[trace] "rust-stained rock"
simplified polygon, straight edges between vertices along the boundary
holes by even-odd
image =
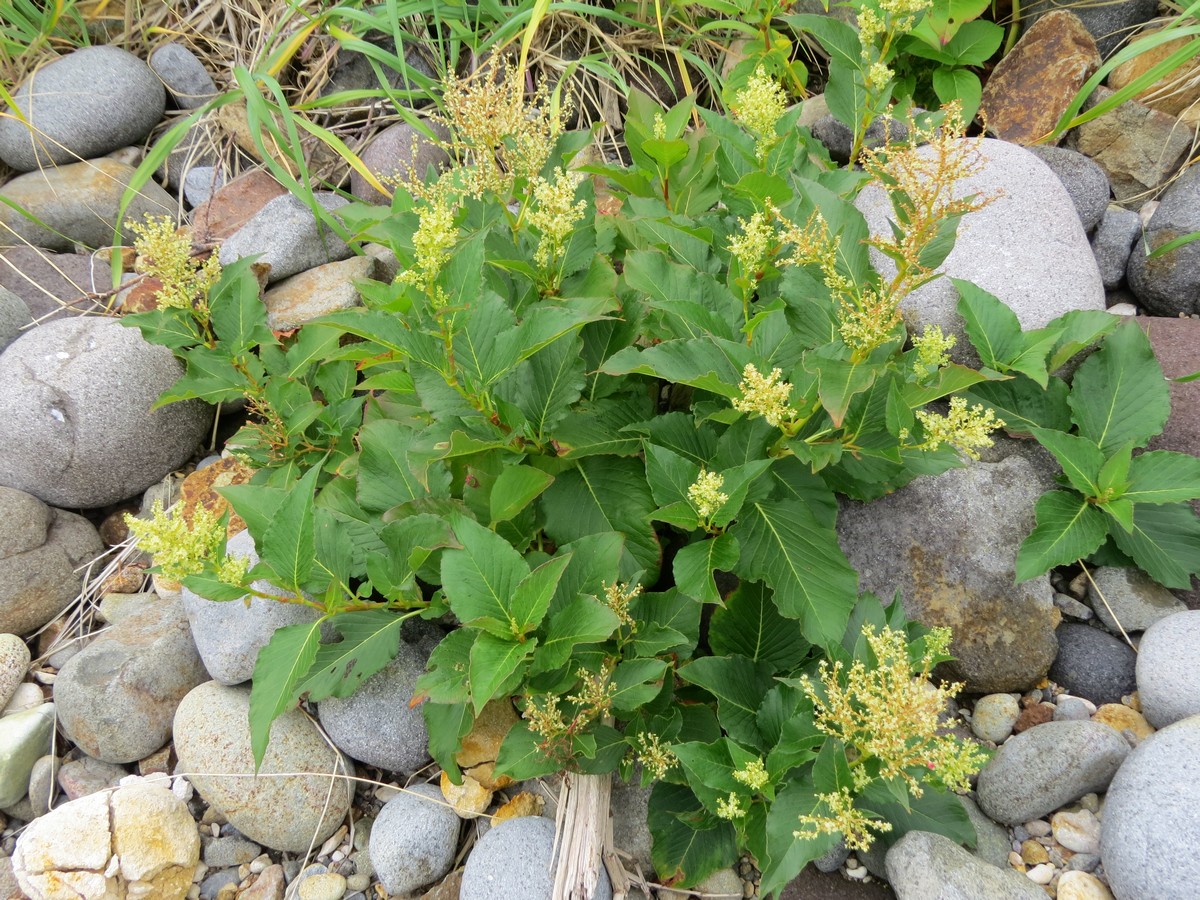
[[[496,775],[494,762],[489,761],[475,766],[463,773],[473,778],[490,791],[501,790],[513,784],[513,779],[506,775]]]
[[[1091,717],[1091,721],[1100,722],[1119,732],[1130,731],[1140,740],[1144,740],[1156,731],[1140,712],[1122,704],[1115,703],[1101,705]]]
[[[463,739],[461,748],[454,758],[459,766],[465,769],[497,759],[501,744],[510,729],[518,720],[511,702],[506,697],[488,702],[467,736]]]
[[[491,803],[493,792],[468,775],[464,775],[461,786],[453,784],[447,773],[442,772],[440,780],[440,788],[443,796],[462,819],[474,819],[483,813]]]
[[[1195,132],[1171,116],[1130,100],[1107,113],[1077,127],[1069,135],[1067,145],[1092,158],[1108,174],[1117,202],[1139,204],[1144,194],[1160,189],[1177,171],[1181,160],[1190,150]],[[1084,106],[1084,111],[1111,96],[1113,92],[1099,86]]]
[[[1194,57],[1189,61],[1179,66],[1138,94],[1134,99],[1151,109],[1188,120],[1194,125],[1200,118],[1200,58]],[[1180,37],[1147,50],[1113,69],[1106,81],[1108,88],[1115,91],[1128,85],[1181,49],[1194,38]],[[1128,45],[1135,48],[1159,32],[1162,28],[1152,28],[1145,31]]]
[[[267,309],[268,325],[273,331],[291,331],[320,316],[361,305],[361,298],[355,282],[373,277],[376,265],[375,257],[361,256],[324,264],[284,279],[267,291],[263,298]]]
[[[286,193],[286,189],[265,170],[253,170],[242,175],[217,190],[212,197],[193,212],[192,220],[195,242],[199,245],[206,245],[229,236],[235,232],[259,211],[268,201]]]
[[[181,484],[181,501],[180,514],[190,523],[197,507],[202,506],[219,518],[230,505],[216,490],[220,488],[247,483],[254,474],[253,470],[232,457],[224,457],[209,465],[188,475]],[[226,534],[231,537],[246,528],[246,523],[231,510]]]
[[[527,791],[518,794],[499,808],[493,816],[492,824],[496,825],[511,818],[540,815],[545,805],[544,797]]]
[[[1066,10],[1056,10],[1039,19],[1022,37],[1010,53],[996,66],[983,91],[980,109],[989,131],[1002,139],[1020,144],[1035,143],[1051,132],[1074,96],[1099,65],[1101,60],[1094,40],[1077,16]]]

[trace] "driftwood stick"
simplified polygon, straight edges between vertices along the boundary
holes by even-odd
[[[609,807],[611,791],[611,774],[591,775],[569,773],[564,775],[556,822],[556,865],[553,900],[593,900],[601,875],[605,847],[610,842]]]

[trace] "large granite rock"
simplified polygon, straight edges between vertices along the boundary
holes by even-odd
[[[270,266],[268,279],[272,282],[327,263],[349,257],[352,253],[346,242],[323,221],[319,221],[304,200],[292,194],[284,194],[267,202],[244,224],[224,241],[220,250],[220,261],[225,266],[244,256],[258,256],[258,261]],[[314,196],[317,202],[328,214],[349,202],[345,198],[331,192],[316,192]]]
[[[972,282],[1010,306],[1025,330],[1041,327],[1066,312],[1082,309],[1105,310],[1105,295],[1097,265],[1073,202],[1057,176],[1033,153],[1012,143],[985,138],[977,143],[983,166],[975,175],[957,181],[953,190],[954,197],[996,196],[988,206],[963,218],[954,249],[937,271]],[[939,278],[919,288],[903,300],[902,311],[907,321],[919,330],[934,323],[958,338],[952,356],[969,364],[978,362],[956,309],[958,294],[949,278]],[[855,200],[873,234],[890,236],[891,204],[881,187],[868,185]],[[895,275],[894,263],[873,249],[872,262],[887,279]]]
[[[141,59],[115,46],[103,45],[78,49],[37,69],[13,94],[12,100],[24,121],[12,114],[12,106],[0,120],[0,158],[19,171],[30,171],[41,166],[51,166],[97,157],[142,140],[161,119],[165,106],[165,92],[162,82]]]
[[[927,832],[913,831],[905,835],[888,850],[886,858],[887,878],[899,900],[979,900],[985,896],[989,900],[1040,900],[1046,896],[1037,885],[1011,869],[1000,869],[974,856],[944,836]]]
[[[989,693],[1024,689],[1035,685],[1046,673],[1058,649],[1053,631],[1059,620],[1047,575],[1014,584],[1016,550],[1034,525],[1033,505],[1041,492],[1032,465],[1016,455],[999,463],[977,463],[933,477],[922,477],[895,493],[869,503],[846,502],[838,517],[838,533],[843,550],[860,575],[860,587],[886,598],[899,588],[906,613],[926,626],[946,626],[952,629],[950,676],[966,681],[968,692]]]
[[[188,460],[203,439],[211,421],[211,407],[197,399],[150,410],[158,397],[182,375],[183,368],[168,348],[146,342],[138,331],[114,320],[88,317],[57,320],[23,334],[0,358],[0,484],[26,491],[53,505],[89,508],[107,505],[137,495]]]
[[[56,253],[34,247],[19,246],[0,251],[0,286],[13,293],[23,301],[35,320],[40,323],[53,319],[90,312],[101,312],[104,305],[95,298],[112,288],[111,269],[108,263],[93,255]]]

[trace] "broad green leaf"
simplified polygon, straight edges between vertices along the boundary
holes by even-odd
[[[238,354],[258,344],[275,344],[275,338],[267,323],[266,307],[260,297],[257,279],[246,270],[238,278],[221,278],[209,299],[212,327],[221,344],[233,353]]]
[[[650,443],[645,444],[646,478],[655,501],[661,508],[680,502],[690,505],[688,490],[698,477],[700,466],[670,450]]]
[[[1058,338],[1048,363],[1048,371],[1055,372],[1080,351],[1090,346],[1112,332],[1120,322],[1120,317],[1104,311],[1094,310],[1073,310],[1055,319],[1043,330],[1057,332]]]
[[[632,712],[647,703],[660,693],[667,668],[666,662],[658,659],[633,659],[620,662],[613,673],[612,682],[615,690],[611,699],[614,710],[625,712]]]
[[[313,364],[322,363],[338,349],[341,335],[338,329],[309,324],[300,330],[295,342],[287,351],[288,378],[303,378]],[[261,308],[262,301],[256,301]],[[411,378],[407,382],[411,387]]]
[[[840,427],[854,397],[870,388],[880,369],[869,360],[855,361],[838,358],[832,355],[825,355],[818,351],[805,352],[805,369],[818,377],[818,391],[822,405],[836,426]]]
[[[762,747],[762,737],[757,725],[757,712],[764,695],[772,683],[773,671],[771,665],[764,661],[752,661],[742,655],[702,657],[682,666],[676,674],[686,682],[697,685],[712,693],[718,699],[718,717],[723,728],[734,739],[749,746]]]
[[[496,395],[517,407],[525,417],[535,439],[546,440],[574,403],[578,401],[586,382],[584,361],[582,357],[581,342],[576,338],[562,338],[536,353],[497,386]]]
[[[605,456],[583,458],[562,472],[539,500],[546,519],[545,532],[560,545],[593,534],[615,532],[625,535],[625,545],[619,572],[612,575],[627,582],[644,571],[644,582],[655,582],[661,563],[661,549],[649,518],[654,509],[653,498],[645,480],[643,464],[636,459]]]
[[[710,812],[717,813],[717,799],[724,799],[731,793],[745,795],[749,793],[747,786],[737,781],[733,776],[733,771],[745,764],[744,757],[748,755],[726,737],[707,744],[698,742],[675,743],[672,747],[684,770],[689,786]],[[731,757],[731,750],[739,756],[736,760]]]
[[[1023,542],[1018,553],[1016,563],[1016,578],[1019,583],[1038,576],[1053,567],[1066,564],[1087,556],[1099,547],[1108,532],[1107,522],[1103,514],[1078,494],[1065,491],[1050,491],[1040,497],[1036,505],[1036,526]]]
[[[571,554],[571,560],[559,581],[551,606],[551,614],[555,613],[574,601],[581,595],[601,595],[606,584],[612,584],[615,580],[624,549],[624,537],[616,532],[599,532],[559,546],[560,554]]]
[[[397,599],[403,594],[420,595],[420,589],[413,581],[417,572],[435,549],[450,547],[460,548],[447,519],[426,512],[405,516],[384,526],[379,532],[385,551],[368,554],[365,561],[367,573],[375,589],[389,599]]]
[[[361,451],[357,476],[357,499],[365,510],[382,512],[406,502],[425,496],[427,492],[421,485],[409,461],[408,450],[413,440],[412,430],[394,420],[378,419],[367,423],[358,434]]]
[[[717,339],[702,338],[670,341],[640,350],[634,347],[627,348],[610,357],[604,364],[602,371],[610,375],[644,374],[678,384],[684,384],[732,399],[739,396],[738,386],[745,366],[752,361],[750,350],[743,344]]]
[[[314,467],[292,487],[278,509],[276,515],[263,534],[258,550],[262,562],[271,568],[279,579],[277,583],[280,587],[299,591],[312,569],[315,552],[314,515],[314,489],[321,468]]]
[[[731,572],[737,564],[740,554],[737,539],[726,532],[713,538],[694,542],[680,549],[672,563],[676,587],[683,593],[703,603],[721,604],[722,599],[713,579],[713,570]]]
[[[388,665],[399,650],[401,628],[405,618],[387,610],[374,609],[349,612],[334,617],[331,622],[342,637],[340,642],[321,645],[318,649],[309,674],[300,687],[300,693],[307,696],[310,701],[318,702],[329,697],[345,698],[354,693],[365,681]]]
[[[1124,494],[1129,486],[1129,476],[1132,460],[1132,442],[1127,442],[1111,454],[1101,468],[1097,478],[1097,484],[1102,494],[1110,499],[1114,499]]]
[[[898,802],[885,791],[883,782],[875,781],[862,793],[862,805],[893,824],[893,830],[882,835],[883,842],[889,846],[911,831],[922,831],[943,835],[956,843],[974,847],[977,841],[975,829],[960,798],[953,793],[932,787],[925,789],[920,798],[908,797],[906,804]]]
[[[1126,322],[1109,335],[1102,346],[1083,363],[1075,374],[1068,402],[1081,435],[1092,440],[1107,454],[1129,440],[1135,448],[1144,446],[1149,439],[1161,432],[1170,410],[1168,385],[1144,332],[1135,322]]]
[[[780,615],[773,602],[770,589],[760,583],[743,581],[727,599],[724,607],[714,612],[709,628],[709,642],[712,652],[719,656],[743,656],[757,662],[761,661],[770,664],[774,673],[789,673],[807,659],[811,646],[804,638],[800,623]]]
[[[475,624],[496,636],[512,640],[520,633],[519,625],[512,611],[513,596],[517,585],[529,574],[528,564],[506,540],[463,515],[452,521],[454,532],[464,549],[443,552],[441,567],[441,581],[451,608],[462,624]]]
[[[1016,434],[1031,434],[1034,427],[1042,427],[1066,432],[1072,428],[1068,403],[1069,388],[1061,378],[1051,378],[1045,391],[1026,376],[1018,376],[1008,381],[992,381],[974,385],[965,394],[971,404],[979,403],[994,410],[999,418],[1005,422],[1005,431]]]
[[[460,374],[478,390],[487,390],[519,362],[515,337],[516,321],[504,300],[492,291],[484,289],[480,296],[472,298],[466,319],[456,330],[454,342],[454,358]]]
[[[255,772],[261,766],[267,747],[272,723],[282,714],[296,705],[300,696],[300,686],[312,667],[320,641],[322,618],[311,622],[285,626],[276,630],[269,641],[259,652],[256,660],[249,709],[252,753],[255,761]]]
[[[564,665],[577,645],[597,643],[608,639],[621,623],[614,611],[591,596],[584,595],[576,597],[550,616],[546,632],[535,653],[531,670],[536,673],[554,670]]]
[[[719,869],[731,866],[736,861],[738,854],[735,828],[728,822],[719,819],[706,811],[689,787],[661,781],[655,784],[649,800],[647,823],[653,837],[652,860],[660,879],[668,883],[684,885],[695,884]]]
[[[480,715],[487,702],[500,695],[501,691],[511,680],[515,680],[526,664],[528,657],[536,647],[536,637],[520,643],[502,638],[486,632],[479,632],[470,650],[469,678],[471,699],[476,716]]]
[[[1122,498],[1117,498],[1098,503],[1097,507],[1114,519],[1126,533],[1132,532],[1134,525],[1135,508],[1132,501]]]
[[[525,509],[553,483],[554,479],[552,475],[530,466],[506,466],[493,484],[489,500],[492,523],[511,520]]]
[[[464,702],[454,703],[424,702],[421,706],[421,712],[428,732],[430,755],[449,776],[453,783],[462,784],[462,778],[455,756],[460,748],[462,739],[469,733],[474,722],[470,706]],[[467,634],[466,629],[459,633]],[[460,678],[464,683],[466,678]]]
[[[506,775],[517,781],[527,780],[553,774],[561,768],[561,761],[547,756],[539,747],[539,739],[529,728],[527,722],[518,722],[509,729],[502,742],[495,768],[496,773]]]
[[[794,500],[765,500],[746,504],[737,523],[730,532],[740,543],[742,554],[736,573],[744,579],[764,582],[773,588],[775,604],[784,616],[800,620],[806,640],[826,646],[840,640],[850,613],[857,599],[857,574],[842,552],[833,528],[821,523],[806,505]]]
[[[414,700],[418,701],[428,699],[435,704],[466,704],[469,700],[467,677],[471,651],[477,632],[470,628],[459,628],[450,632],[434,649],[429,660],[426,673],[417,679]]]
[[[223,582],[212,576],[201,574],[185,576],[182,582],[190,591],[208,600],[215,602],[228,602],[236,600],[242,600],[246,595],[245,590],[241,587]]]
[[[1187,454],[1168,451],[1151,451],[1132,458],[1128,472],[1129,486],[1121,496],[1132,503],[1159,504],[1186,501],[1200,498],[1200,458]]]
[[[1191,576],[1200,572],[1200,521],[1189,505],[1180,503],[1159,505],[1139,504],[1134,506],[1133,530],[1128,534],[1121,530],[1112,530],[1111,535],[1118,548],[1129,556],[1156,581],[1168,588],[1188,589],[1191,584]]]
[[[640,623],[638,631],[633,636],[633,645],[639,656],[653,656],[658,654],[673,653],[683,660],[691,655],[699,640],[702,605],[673,588],[664,592],[642,593],[630,603],[631,615]]]
[[[963,318],[968,336],[985,366],[1003,372],[1008,366],[1008,362],[1023,349],[1021,325],[1013,310],[993,295],[966,280],[950,278],[960,296],[956,309]]]
[[[536,567],[518,583],[513,592],[509,611],[517,637],[522,638],[541,623],[545,616],[557,586],[572,557],[572,553],[563,553]]]
[[[251,388],[251,384],[244,374],[234,367],[234,357],[222,347],[212,348],[200,346],[191,348],[182,354],[186,367],[185,374],[156,400],[153,408],[157,409],[172,402],[189,399],[200,399],[212,404],[243,398]]]
[[[934,47],[948,45],[962,26],[974,20],[990,6],[988,0],[936,0],[912,29],[910,33]]]
[[[810,778],[793,778],[778,794],[766,817],[764,859],[760,861],[762,872],[761,893],[765,896],[780,890],[793,880],[808,863],[821,857],[838,843],[839,834],[827,834],[811,840],[794,838],[801,816],[813,814],[819,803]]]
[[[1087,497],[1096,498],[1100,492],[1098,484],[1099,474],[1105,462],[1104,455],[1096,444],[1084,437],[1067,434],[1060,431],[1036,428],[1032,432],[1037,441],[1053,454],[1073,487]]]

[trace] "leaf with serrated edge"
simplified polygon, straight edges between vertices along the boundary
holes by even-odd
[[[714,611],[709,633],[710,648],[715,655],[741,655],[755,661],[766,661],[778,673],[790,672],[808,657],[810,645],[803,637],[800,622],[780,616],[773,602],[770,589],[758,582],[742,582],[726,601],[725,608]]]
[[[507,541],[465,516],[457,516],[451,521],[454,532],[463,546],[463,550],[446,550],[441,561],[441,577],[451,609],[463,624],[476,624],[499,637],[514,638],[518,625],[511,612],[513,593],[517,585],[529,572],[528,564]]]
[[[528,656],[534,651],[537,642],[535,638],[519,643],[501,638],[482,631],[477,637],[470,652],[469,678],[472,703],[476,716],[480,715],[485,704],[498,694],[499,690],[525,663]]]
[[[1129,485],[1122,497],[1134,503],[1160,504],[1187,501],[1200,498],[1200,458],[1187,454],[1168,451],[1151,451],[1132,458],[1129,467]]]
[[[681,667],[678,671],[679,678],[702,687],[717,697],[719,719],[726,732],[737,741],[752,746],[761,746],[762,740],[757,724],[757,712],[763,697],[772,682],[773,673],[770,665],[765,662],[755,662],[741,656],[710,657],[697,659]]]
[[[312,622],[285,626],[276,630],[267,644],[260,649],[255,664],[249,708],[251,743],[256,773],[261,765],[268,745],[271,726],[275,719],[294,706],[299,701],[299,686],[309,672],[317,653],[323,619]]]
[[[383,610],[361,610],[340,615],[331,620],[343,639],[339,642],[320,645],[310,671],[299,691],[314,703],[330,697],[346,698],[354,693],[365,681],[388,665],[395,657],[399,649],[401,628],[405,617]]]
[[[1105,516],[1078,494],[1065,491],[1051,491],[1042,495],[1036,505],[1036,527],[1024,540],[1019,550],[1016,565],[1016,581],[1022,582],[1038,576],[1055,566],[1066,564],[1088,555],[1099,547],[1108,532]]]
[[[1137,323],[1127,322],[1107,337],[1103,345],[1084,362],[1074,376],[1068,401],[1080,435],[1091,439],[1107,454],[1129,440],[1135,448],[1144,446],[1149,439],[1161,432],[1170,410],[1168,385],[1147,338]]]
[[[1134,507],[1133,531],[1127,534],[1120,529],[1111,531],[1114,543],[1156,581],[1168,588],[1188,589],[1191,584],[1191,576],[1200,572],[1200,521],[1188,504],[1167,504],[1159,505],[1139,504]]]
[[[259,549],[261,560],[276,573],[278,586],[298,591],[311,572],[316,551],[314,517],[314,489],[320,466],[314,466],[290,491],[279,507],[276,515],[264,533]]]
[[[1031,431],[1039,443],[1053,454],[1073,487],[1087,497],[1095,497],[1099,495],[1098,478],[1105,461],[1104,455],[1096,444],[1086,438],[1049,429],[1035,428]]]

